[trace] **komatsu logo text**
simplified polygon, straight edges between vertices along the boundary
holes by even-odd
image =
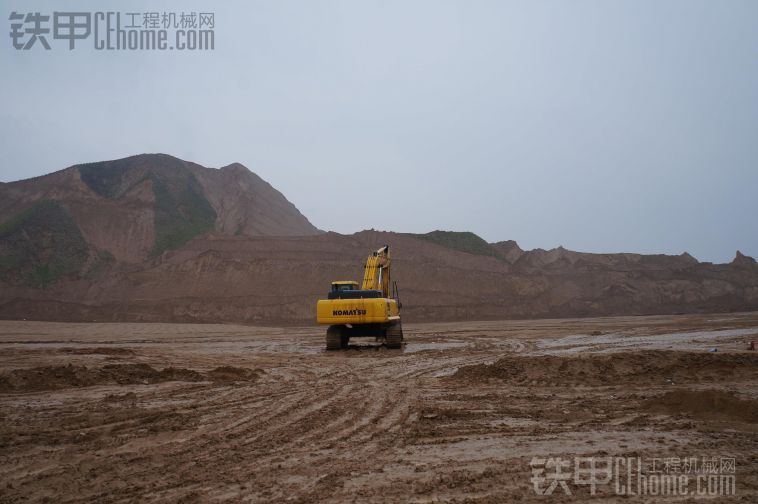
[[[356,309],[352,309],[354,310],[333,310],[333,316],[348,316],[363,315],[365,316],[367,312],[366,310]]]

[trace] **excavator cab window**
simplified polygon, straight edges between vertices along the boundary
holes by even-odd
[[[357,289],[357,285],[352,283],[334,283],[333,282],[331,291],[336,293],[338,292],[342,292],[355,290]]]
[[[382,292],[378,290],[368,290],[360,289],[357,283],[353,282],[338,282],[336,283],[332,283],[331,290],[328,295],[328,299],[351,299],[374,298],[378,298],[382,297]]]

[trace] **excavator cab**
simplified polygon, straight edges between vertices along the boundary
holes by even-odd
[[[346,292],[344,291],[357,290],[358,288],[358,283],[354,281],[336,281],[331,283],[331,292],[333,293]]]
[[[353,299],[374,298],[378,298],[382,297],[382,293],[380,290],[372,289],[358,289],[358,283],[353,281],[337,281],[332,283],[332,288],[328,295],[328,299]]]

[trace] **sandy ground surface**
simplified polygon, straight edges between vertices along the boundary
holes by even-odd
[[[425,324],[405,326],[406,346],[392,351],[362,339],[345,351],[325,353],[322,328],[266,328],[229,325],[135,324],[72,324],[0,321],[0,502],[53,501],[159,501],[434,502],[559,502],[594,499],[598,502],[758,502],[758,352],[746,351],[747,341],[758,340],[758,313],[744,314]],[[596,469],[606,462],[639,460],[641,471],[616,467],[635,478],[669,473],[688,476],[688,496],[621,496],[612,473]],[[696,486],[696,474],[713,471],[714,460],[719,462],[718,475],[734,475],[736,496],[701,496],[725,491]],[[558,482],[555,466],[572,475],[548,497],[536,495]],[[594,496],[585,471],[591,456],[596,463]],[[631,489],[642,479],[619,479]]]

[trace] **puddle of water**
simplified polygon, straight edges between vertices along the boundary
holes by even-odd
[[[405,345],[404,350],[405,353],[412,353],[427,350],[441,350],[466,347],[470,345],[470,343],[462,342],[441,342],[419,343],[410,342]]]
[[[521,456],[542,456],[546,454],[567,453],[578,455],[589,453],[596,453],[601,450],[610,453],[619,453],[619,443],[628,443],[637,450],[654,448],[659,449],[665,443],[677,444],[683,441],[681,433],[661,431],[613,431],[592,433],[584,432],[563,432],[557,431],[540,436],[490,436],[478,438],[471,438],[442,444],[424,445],[410,445],[411,453],[404,457],[412,463],[440,463],[451,459],[459,461],[473,462],[485,459],[505,459],[517,453]]]
[[[721,340],[750,335],[758,333],[758,328],[748,328],[744,329],[733,329],[710,331],[679,332],[640,336],[634,336],[617,333],[610,333],[596,336],[586,335],[573,335],[554,340],[550,339],[538,341],[538,348],[556,353],[573,353],[590,351],[603,352],[612,352],[620,348],[634,347],[639,348],[665,348],[675,344],[680,348],[682,344],[703,343],[713,344]],[[593,347],[598,347],[596,351]]]
[[[451,367],[442,369],[435,372],[431,374],[432,377],[437,378],[441,377],[452,376],[458,369],[457,365],[456,367]]]
[[[280,343],[275,342],[256,345],[248,345],[244,347],[248,351],[270,353],[295,353],[316,354],[325,350],[325,345],[320,340],[317,344],[284,342]]]
[[[510,427],[526,427],[526,428],[538,426],[543,426],[544,422],[541,420],[535,420],[527,418],[503,418],[499,419],[493,420],[487,423],[490,427],[497,427],[503,425]]]

